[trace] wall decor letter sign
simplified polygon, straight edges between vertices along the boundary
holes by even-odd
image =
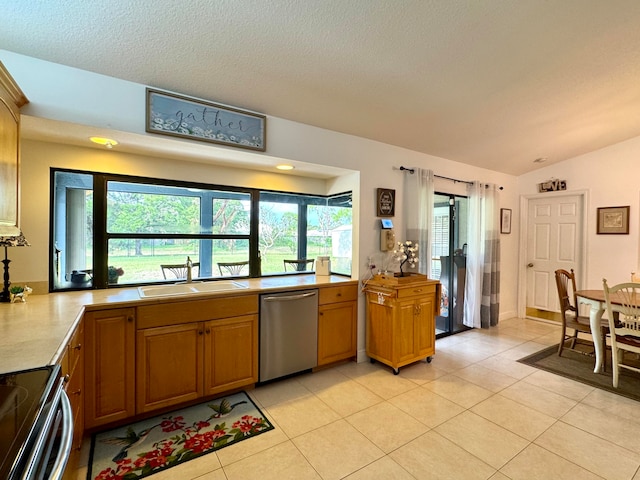
[[[539,184],[538,185],[539,192],[562,191],[567,189],[567,184],[565,180],[553,179]]]
[[[265,115],[218,104],[212,102],[147,88],[146,93],[146,123],[145,128],[147,132],[172,136],[261,151],[266,151],[266,119]]]
[[[391,189],[377,188],[377,217],[393,217],[395,213],[395,190]]]

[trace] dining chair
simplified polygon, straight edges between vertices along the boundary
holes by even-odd
[[[173,274],[177,279],[182,279],[187,277],[187,268],[186,264],[160,264],[164,279],[167,279],[167,273],[169,272]],[[192,263],[192,268],[199,268],[200,262]],[[197,271],[192,271],[193,277],[197,277]]]
[[[558,355],[561,356],[564,349],[572,350],[582,354],[587,354],[595,357],[595,352],[588,353],[575,347],[579,343],[586,345],[592,345],[585,341],[580,341],[578,334],[581,333],[591,334],[590,320],[588,316],[580,316],[577,308],[576,285],[576,278],[573,268],[569,271],[562,269],[557,269],[555,273],[556,284],[559,298],[562,322],[561,338],[558,349]],[[603,352],[606,352],[606,335],[608,332],[608,320],[601,320],[601,325],[600,323]],[[573,335],[567,335],[567,329],[573,329]],[[570,346],[566,347],[567,340],[571,340]],[[603,362],[603,366],[606,371],[606,362]]]
[[[217,264],[219,268],[220,274],[222,276],[230,275],[231,276],[239,276],[242,272],[246,265],[248,268],[249,262],[247,261],[243,261],[239,262],[218,262]]]
[[[284,272],[288,271],[287,267],[291,267],[293,271],[308,271],[306,270],[313,271],[314,259],[284,259]]]
[[[640,366],[637,362],[633,365],[625,363],[624,352],[633,352],[636,356],[640,355],[640,284],[633,282],[622,283],[609,287],[603,278],[603,287],[607,308],[612,356],[613,380],[613,387],[617,389],[619,381],[619,369],[623,368],[640,373]]]

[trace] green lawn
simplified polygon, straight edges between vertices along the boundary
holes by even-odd
[[[158,281],[164,280],[160,266],[162,264],[185,264],[188,255],[193,262],[199,262],[198,252],[175,251],[175,248],[156,248],[154,254],[138,256],[128,255],[109,255],[109,265],[124,269],[124,275],[119,278],[119,283],[134,283]],[[284,272],[283,260],[295,258],[288,247],[270,249],[262,258],[262,274],[275,274]],[[237,250],[233,252],[215,252],[213,262],[214,276],[220,276],[215,263],[219,262],[229,262],[246,261],[248,257],[248,250]],[[315,253],[309,258],[315,258],[323,253]]]

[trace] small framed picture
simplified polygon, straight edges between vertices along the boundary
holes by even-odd
[[[377,188],[377,217],[393,217],[395,214],[395,189]]]
[[[629,218],[630,206],[620,206],[618,207],[601,207],[597,209],[597,234],[629,234]]]
[[[511,209],[501,208],[500,211],[500,234],[511,234],[511,229],[512,211]]]

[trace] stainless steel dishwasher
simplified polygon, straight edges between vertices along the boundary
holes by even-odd
[[[260,296],[260,366],[259,381],[262,382],[310,369],[317,365],[318,290],[305,290],[273,294],[264,294]]]

